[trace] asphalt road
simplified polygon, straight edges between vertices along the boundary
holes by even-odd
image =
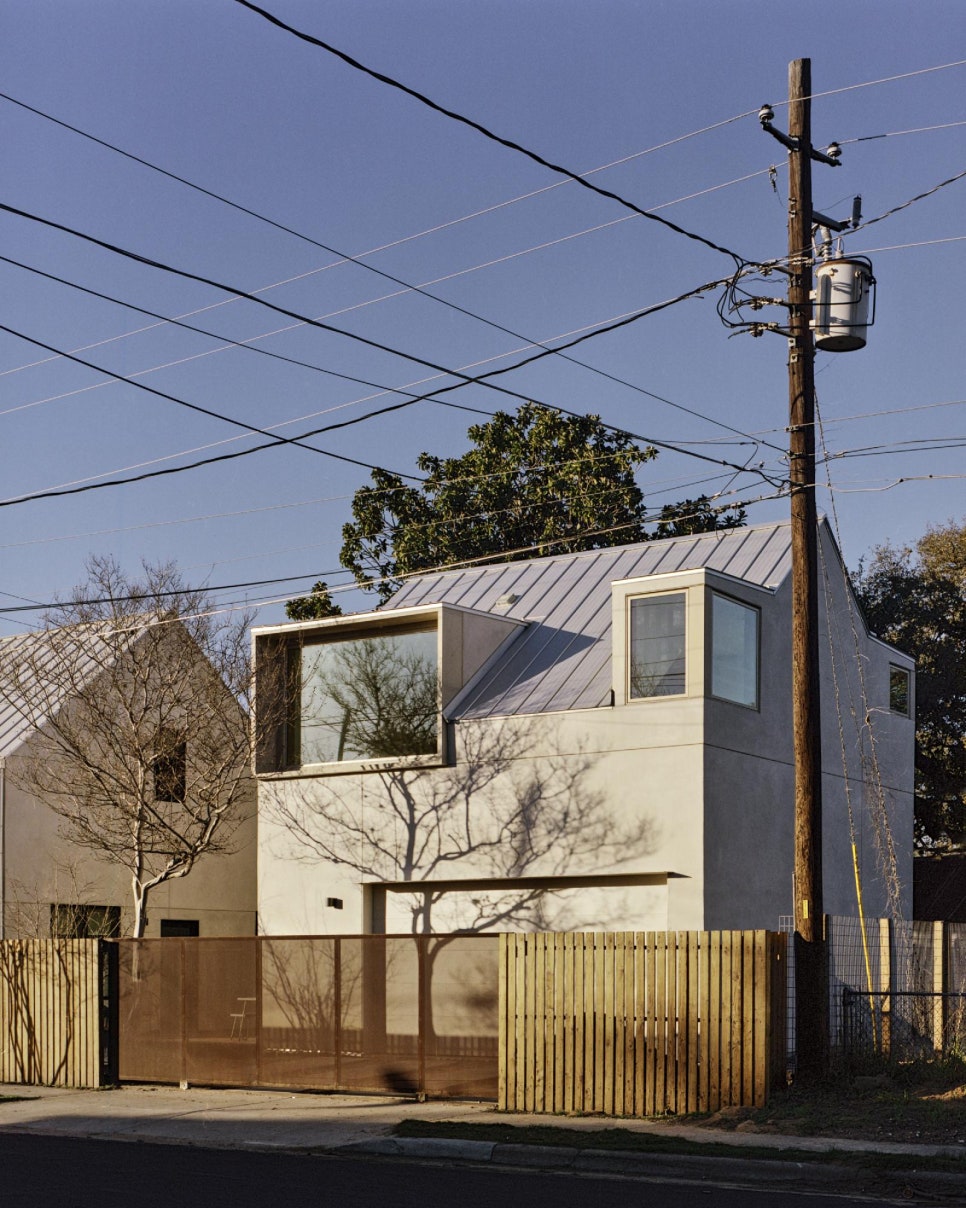
[[[489,1208],[502,1204],[525,1204],[527,1208],[620,1208],[640,1203],[655,1208],[845,1208],[847,1204],[882,1205],[895,1201],[848,1200],[841,1197],[632,1180],[483,1167],[240,1150],[213,1150],[181,1146],[9,1134],[0,1136],[0,1203],[5,1208],[35,1208],[46,1203],[64,1208],[264,1208],[271,1206],[317,1208]]]

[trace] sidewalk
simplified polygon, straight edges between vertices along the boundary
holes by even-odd
[[[491,1142],[392,1138],[393,1127],[403,1120],[501,1124],[505,1126],[544,1125],[566,1132],[608,1129],[673,1137],[703,1145],[730,1146],[737,1157],[750,1150],[805,1151],[833,1155],[851,1153],[906,1155],[912,1164],[927,1158],[957,1158],[966,1162],[966,1144],[925,1145],[725,1131],[658,1121],[497,1113],[492,1103],[457,1101],[418,1102],[398,1097],[300,1093],[246,1089],[177,1088],[170,1086],[126,1085],[116,1089],[88,1090],[0,1085],[0,1131],[189,1144],[212,1148],[292,1149],[330,1151],[351,1147],[367,1152],[451,1157],[468,1160],[496,1160],[493,1151],[522,1148],[545,1151],[543,1146],[495,1145]]]

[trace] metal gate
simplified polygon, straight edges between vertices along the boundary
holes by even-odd
[[[499,936],[408,936],[187,938],[119,941],[119,1077],[123,1081],[361,1091],[496,1099],[498,1074],[498,998]]]

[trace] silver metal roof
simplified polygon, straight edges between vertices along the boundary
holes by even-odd
[[[80,683],[102,671],[117,649],[116,643],[108,643],[104,635],[105,623],[90,623],[0,638],[0,757],[10,756],[46,716],[52,716],[64,702],[65,683]],[[132,641],[144,628],[140,620],[131,630]],[[70,665],[69,675],[62,674],[65,661]]]
[[[608,706],[611,686],[611,586],[615,581],[708,568],[764,588],[776,589],[790,571],[790,527],[786,522],[593,551],[421,575],[408,580],[382,610],[443,603],[499,615],[525,623],[517,638],[465,688],[446,712],[452,717],[528,714]],[[508,606],[505,597],[517,597]]]

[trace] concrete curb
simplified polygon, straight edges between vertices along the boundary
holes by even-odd
[[[963,1174],[915,1170],[913,1158],[908,1169],[892,1171],[865,1170],[833,1161],[813,1162],[778,1159],[752,1159],[741,1156],[708,1156],[583,1149],[578,1148],[430,1138],[383,1138],[359,1141],[324,1150],[332,1155],[367,1155],[426,1161],[492,1163],[498,1166],[701,1184],[721,1184],[781,1190],[824,1192],[848,1190],[851,1195],[871,1194],[914,1201],[918,1199],[962,1204],[966,1198],[966,1167]]]

